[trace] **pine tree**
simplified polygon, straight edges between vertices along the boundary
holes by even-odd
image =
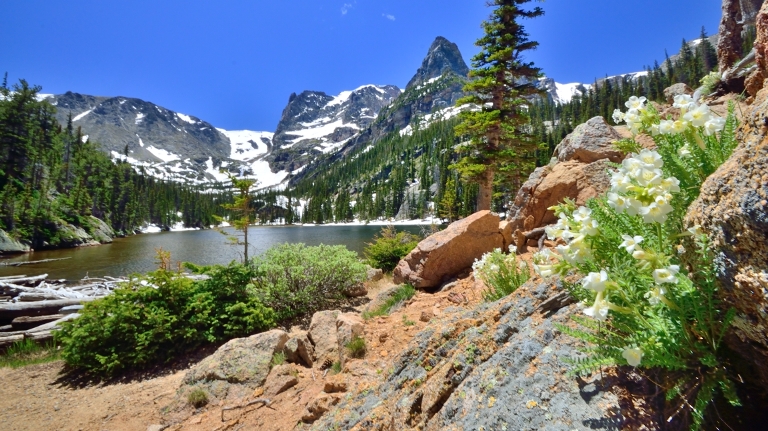
[[[235,197],[232,203],[223,205],[224,208],[232,212],[235,217],[231,219],[233,227],[243,232],[243,241],[241,242],[235,237],[230,238],[234,244],[240,245],[244,245],[243,260],[244,264],[248,264],[248,230],[253,221],[252,214],[253,216],[251,189],[257,185],[257,181],[250,179],[239,179],[230,175],[232,186],[239,194]]]
[[[519,20],[523,18],[533,18],[543,15],[543,10],[539,7],[524,11],[520,6],[532,0],[494,0],[488,4],[495,8],[489,19],[482,24],[486,34],[475,42],[482,50],[472,59],[474,69],[469,73],[472,78],[463,89],[470,95],[458,100],[458,105],[473,104],[481,109],[465,111],[461,114],[462,121],[456,129],[456,134],[470,139],[462,150],[465,156],[454,166],[464,178],[479,183],[477,210],[490,209],[492,197],[494,177],[498,174],[505,180],[512,180],[514,190],[521,182],[521,178],[526,177],[534,165],[534,153],[537,147],[531,135],[526,129],[529,119],[524,106],[530,103],[523,98],[540,93],[535,84],[541,70],[523,58],[523,53],[537,47],[539,43],[530,40]]]

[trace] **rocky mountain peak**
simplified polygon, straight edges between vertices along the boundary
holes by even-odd
[[[335,97],[319,91],[305,91],[297,95],[291,95],[288,105],[284,109],[273,138],[274,152],[268,157],[274,168],[293,170],[304,164],[304,160],[297,160],[294,153],[305,154],[332,152],[371,124],[382,109],[389,105],[393,100],[401,94],[401,90],[394,85],[364,85],[353,90],[343,91]]]
[[[461,77],[465,77],[469,74],[469,69],[462,56],[456,44],[449,41],[442,36],[438,36],[434,41],[430,47],[427,55],[424,59],[421,66],[413,77],[406,86],[406,90],[412,87],[438,77],[449,71]]]

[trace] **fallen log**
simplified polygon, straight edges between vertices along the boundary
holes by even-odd
[[[33,302],[7,303],[0,303],[0,323],[10,323],[15,317],[30,316],[35,316],[57,314],[61,308],[72,305],[78,305],[98,299],[99,298],[87,297],[86,298],[68,299]]]
[[[51,292],[23,292],[18,295],[17,300],[24,302],[33,302],[49,300],[57,300],[64,299],[67,297]]]
[[[32,333],[26,333],[23,335],[24,339],[29,339],[34,341],[40,343],[47,341],[53,340],[54,336],[53,334],[53,330],[46,330],[48,331],[43,331]]]
[[[70,257],[66,257],[64,258],[46,259],[35,261],[10,262],[4,262],[0,263],[0,265],[6,266],[10,266],[19,267],[17,266],[36,264],[63,260],[70,259]]]
[[[47,278],[48,274],[41,274],[41,275],[29,277],[24,276],[16,278],[9,280],[0,280],[0,283],[7,282],[11,282],[16,285],[33,285],[38,282],[43,281]]]
[[[46,323],[52,322],[60,319],[66,316],[62,314],[52,314],[54,315],[40,316],[25,316],[16,318],[10,323],[14,331],[19,331],[31,329]]]
[[[47,331],[60,329],[60,324],[66,321],[75,319],[80,316],[77,312],[72,314],[66,315],[54,321],[40,325],[26,331],[24,335],[43,331]]]
[[[0,336],[0,347],[6,347],[16,342],[21,341],[23,340],[24,336],[23,334],[19,334],[15,335],[5,336]]]
[[[4,276],[0,277],[0,281],[6,281],[18,279],[26,277],[26,275],[15,275],[11,276]]]

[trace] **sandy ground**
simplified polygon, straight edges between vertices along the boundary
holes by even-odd
[[[11,431],[76,430],[143,431],[156,424],[167,430],[237,430],[241,429],[288,430],[309,428],[300,422],[307,405],[322,392],[326,380],[332,379],[346,381],[349,391],[359,391],[376,386],[385,378],[397,355],[429,320],[439,316],[447,306],[472,307],[481,300],[481,293],[471,276],[458,281],[450,290],[434,293],[418,292],[406,305],[389,316],[373,318],[365,323],[365,335],[368,351],[363,359],[348,360],[341,374],[334,376],[316,366],[312,369],[294,365],[300,383],[273,398],[268,407],[259,403],[241,408],[227,409],[246,404],[260,396],[259,390],[244,399],[231,400],[197,409],[189,407],[174,411],[169,410],[186,370],[168,371],[163,375],[117,383],[98,383],[78,382],[66,374],[61,361],[15,369],[2,368],[0,374],[0,429]],[[391,279],[387,278],[369,286],[369,297],[373,298],[380,290],[392,285]]]

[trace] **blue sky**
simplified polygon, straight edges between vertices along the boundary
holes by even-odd
[[[482,35],[480,24],[490,13],[485,0],[285,0],[275,1],[253,0],[147,0],[117,1],[91,0],[1,0],[0,5],[2,50],[0,54],[0,73],[8,71],[10,83],[22,78],[43,87],[45,93],[62,93],[69,90],[94,95],[137,97],[207,121],[220,128],[274,131],[290,93],[311,89],[334,94],[366,84],[393,84],[403,88],[415,72],[435,37],[441,35],[458,44],[467,63],[477,50],[473,42]],[[647,0],[631,2],[611,0],[547,0],[539,4],[547,15],[524,23],[532,39],[540,42],[540,47],[528,57],[558,82],[590,82],[602,76],[641,70],[644,65],[663,60],[665,48],[671,54],[678,51],[683,38],[697,38],[702,24],[711,35],[718,28],[721,0]]]

